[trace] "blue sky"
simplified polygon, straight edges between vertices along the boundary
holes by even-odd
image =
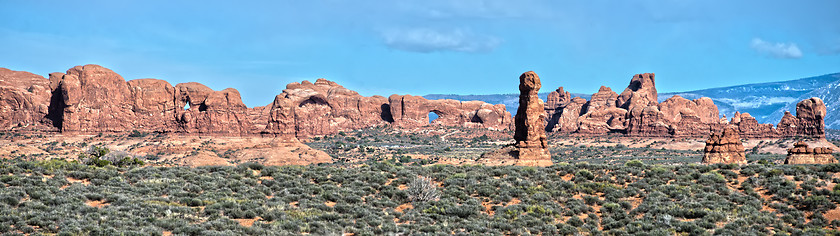
[[[707,0],[607,1],[497,1],[493,0],[359,1],[132,1],[39,1],[1,0],[0,7],[0,67],[28,71],[43,75],[83,64],[99,64],[112,69],[127,79],[156,78],[175,83],[197,81],[218,90],[230,87],[239,89],[247,106],[267,105],[289,82],[327,78],[366,95],[450,93],[469,94],[517,93],[518,75],[532,69],[540,75],[546,92],[563,85],[568,92],[595,93],[602,84],[621,92],[635,73],[656,72],[659,92],[683,91],[740,84],[785,80],[840,72],[840,1],[729,1]]]

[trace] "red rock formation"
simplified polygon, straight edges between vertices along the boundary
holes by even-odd
[[[398,127],[407,128],[415,128],[430,125],[460,126],[469,127],[481,127],[502,130],[511,126],[510,112],[506,112],[504,105],[494,105],[479,101],[468,101],[462,102],[448,99],[438,100],[428,100],[420,96],[404,95],[393,95],[389,97],[390,111],[394,125]],[[439,117],[433,121],[429,122],[429,113],[435,113]]]
[[[135,118],[133,125],[137,130],[170,132],[175,131],[175,120],[172,119],[175,115],[176,104],[173,100],[175,93],[175,88],[166,81],[154,79],[139,79],[127,81],[129,90]]]
[[[548,130],[557,132],[570,133],[577,131],[579,127],[579,121],[583,108],[587,101],[584,99],[579,97],[575,97],[561,109],[557,112],[553,114],[548,123]]]
[[[717,107],[710,98],[705,97],[693,100],[689,100],[676,95],[661,103],[658,107],[663,113],[665,119],[672,123],[679,122],[682,117],[687,115],[698,117],[702,123],[719,123],[719,113]]]
[[[675,95],[659,104],[655,86],[654,74],[636,74],[628,86],[619,96],[603,85],[597,93],[593,94],[590,102],[577,97],[568,102],[561,102],[565,96],[561,94],[562,88],[548,95],[552,105],[546,105],[545,110],[548,118],[547,131],[593,135],[609,133],[622,133],[632,136],[666,137],[664,136],[693,137],[703,136],[719,131],[727,126],[733,126],[743,137],[756,138],[767,138],[787,136],[824,137],[824,123],[825,105],[817,98],[808,99],[799,103],[796,118],[789,114],[785,115],[776,128],[769,124],[760,124],[748,114],[736,113],[731,122],[721,118],[717,107],[711,99],[706,97],[690,100]]]
[[[545,105],[538,95],[541,84],[540,78],[533,71],[529,71],[522,74],[519,79],[520,81],[519,87],[520,93],[519,105],[515,119],[515,128],[514,139],[516,143],[512,146],[489,152],[482,155],[482,159],[515,159],[515,165],[536,166],[548,166],[552,164],[551,158],[549,153],[545,131]]]
[[[743,145],[738,134],[738,131],[730,127],[725,129],[721,134],[712,133],[707,141],[704,150],[704,154],[702,162],[706,164],[725,163],[746,164],[745,154]]]
[[[722,126],[720,120],[717,106],[713,103],[711,99],[705,97],[693,100],[689,100],[678,96],[673,96],[657,106],[662,112],[666,121],[671,125],[671,134],[675,136],[703,136],[713,132],[719,131]]]
[[[477,127],[496,129],[509,129],[514,122],[502,105],[493,105],[478,101],[430,100],[417,96],[403,95],[364,97],[333,82],[321,79],[314,82],[291,83],[269,106],[247,108],[242,102],[238,91],[232,88],[216,91],[197,83],[185,83],[172,86],[163,80],[147,79],[127,81],[113,71],[97,65],[86,65],[72,68],[65,73],[51,73],[48,79],[29,73],[0,68],[0,129],[15,130],[82,132],[125,132],[133,130],[152,132],[176,132],[239,135],[269,134],[284,137],[307,137],[388,124],[404,128],[417,128],[429,125],[429,112],[439,115],[430,125]],[[543,108],[547,123],[545,130],[572,133],[588,134],[623,133],[635,136],[701,136],[720,129],[724,126],[734,126],[745,137],[770,137],[791,136],[824,137],[825,104],[818,98],[807,99],[798,104],[796,117],[787,113],[775,128],[768,124],[759,124],[748,114],[737,113],[728,124],[718,118],[718,111],[711,99],[702,98],[691,101],[675,96],[658,105],[654,74],[638,74],[633,77],[629,85],[620,95],[603,85],[590,101],[580,98],[573,98],[561,87],[549,94],[548,101]]]
[[[613,131],[624,130],[627,111],[624,109],[616,107],[616,101],[618,94],[612,91],[609,87],[601,86],[598,92],[592,95],[590,100],[584,104],[581,112],[584,113],[577,119],[567,118],[564,120],[575,120],[577,124],[574,131],[584,134],[604,134]],[[575,125],[566,125],[570,127]]]
[[[784,164],[823,164],[838,163],[837,159],[832,155],[833,151],[831,148],[823,147],[809,148],[807,144],[803,141],[799,141],[794,144],[794,148],[788,149],[788,154],[785,160]]]
[[[52,123],[47,117],[51,94],[51,90],[49,81],[43,77],[28,72],[18,71],[14,71],[0,67],[0,130],[17,130],[48,129],[49,125],[41,125],[44,123]]]
[[[583,134],[605,134],[611,132],[619,132],[626,129],[626,123],[627,111],[620,108],[612,107],[604,108],[602,107],[598,109],[592,109],[581,117],[580,116],[579,125],[576,132]]]
[[[251,134],[260,132],[252,125],[247,113],[248,109],[241,100],[241,96],[237,90],[232,88],[228,88],[221,91],[215,91],[208,87],[199,83],[190,82],[178,84],[174,87],[175,95],[174,106],[176,107],[175,118],[179,131],[189,133],[239,134]]]
[[[799,120],[799,124],[796,135],[823,137],[825,136],[824,130],[825,126],[824,120],[827,109],[823,101],[819,98],[814,97],[799,102],[796,109],[797,117]]]
[[[783,136],[795,136],[798,132],[800,126],[798,117],[793,116],[789,111],[785,111],[783,116],[780,120],[776,127],[779,133]]]
[[[616,105],[629,111],[632,111],[635,107],[641,107],[654,106],[658,104],[658,94],[655,85],[655,73],[645,73],[643,74],[637,74],[633,76],[629,85],[617,98]]]
[[[563,87],[559,87],[558,89],[548,94],[547,99],[545,104],[545,108],[548,114],[552,114],[557,110],[563,107],[571,101],[571,95],[569,92],[565,91]]]
[[[131,92],[126,82],[121,76],[106,68],[96,65],[87,65],[83,66],[77,66],[68,70],[62,77],[57,88],[62,96],[64,107],[63,112],[62,131],[81,132],[126,132],[135,129],[133,121],[135,117],[132,111],[133,105],[131,98]]]
[[[618,97],[618,94],[612,91],[609,87],[601,86],[598,92],[592,95],[590,101],[586,105],[584,110],[584,114],[591,111],[604,110],[610,108],[616,107],[616,101]]]
[[[655,106],[642,107],[637,107],[629,112],[627,118],[627,130],[626,128],[627,135],[634,136],[655,137],[670,136],[670,129],[669,125],[664,117],[664,114]]]
[[[319,78],[314,84],[308,81],[288,84],[284,92],[276,96],[274,102],[268,107],[271,107],[267,132],[285,136],[308,137],[319,135],[333,134],[343,130],[360,129],[380,125],[388,124],[392,119],[387,99],[381,96],[365,97],[334,82]]]
[[[520,93],[519,107],[515,119],[515,123],[516,127],[514,135],[519,162],[525,165],[546,166],[551,164],[551,159],[548,148],[544,127],[546,126],[545,121],[544,105],[538,94],[541,84],[540,78],[532,71],[523,73],[520,77],[520,83],[519,87]]]
[[[741,136],[748,138],[777,137],[778,137],[778,132],[774,129],[772,124],[761,124],[757,122],[757,120],[748,113],[741,113],[740,115],[736,114],[739,118],[737,119],[733,117],[733,122],[729,123],[737,126]]]

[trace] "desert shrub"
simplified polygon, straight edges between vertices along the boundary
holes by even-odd
[[[435,185],[429,177],[418,176],[417,178],[410,182],[407,189],[405,190],[409,200],[414,202],[437,201],[440,197],[440,193]]]

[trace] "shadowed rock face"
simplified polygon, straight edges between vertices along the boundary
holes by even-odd
[[[807,144],[803,141],[799,141],[794,144],[794,148],[788,149],[788,154],[785,160],[784,164],[825,164],[836,163],[838,162],[834,156],[832,155],[833,151],[831,148],[823,147],[809,148]]]
[[[744,148],[737,131],[731,127],[726,129],[720,134],[713,133],[707,141],[704,150],[704,155],[701,162],[707,164],[724,163],[728,164],[732,163],[739,164],[746,164]]]

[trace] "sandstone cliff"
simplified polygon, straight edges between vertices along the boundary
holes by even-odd
[[[123,132],[133,131],[208,134],[229,136],[252,135],[269,135],[288,139],[308,137],[389,124],[404,128],[415,128],[431,125],[477,127],[508,130],[512,123],[511,113],[506,112],[504,105],[494,105],[479,101],[429,100],[419,96],[403,95],[365,97],[334,82],[323,79],[312,82],[291,83],[267,106],[249,108],[245,106],[238,91],[232,88],[216,91],[197,82],[182,83],[174,86],[165,81],[154,79],[139,79],[127,81],[112,70],[96,65],[85,65],[72,68],[63,73],[51,73],[48,79],[30,73],[0,69],[0,130],[58,131],[72,133]],[[441,117],[430,123],[428,117],[433,112]]]

